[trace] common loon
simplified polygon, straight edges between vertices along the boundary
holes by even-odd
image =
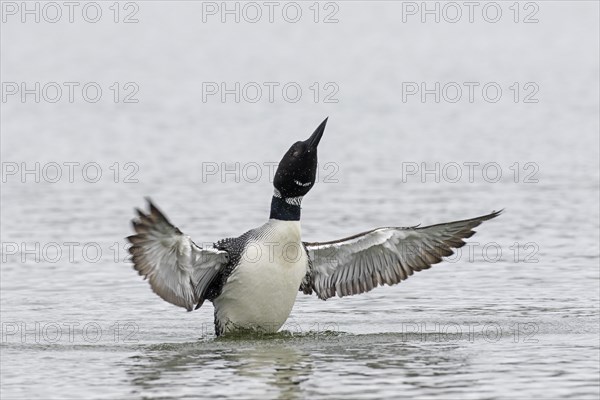
[[[215,331],[217,336],[237,330],[254,330],[264,332],[275,332],[281,328],[289,316],[299,291],[308,294],[316,293],[319,298],[325,300],[336,295],[340,297],[367,292],[380,285],[393,285],[405,280],[415,272],[423,270],[453,254],[452,248],[460,248],[482,222],[498,216],[503,210],[475,218],[424,227],[382,227],[339,240],[319,243],[303,242],[301,238],[300,216],[302,199],[314,185],[317,171],[317,147],[323,135],[327,121],[327,117],[307,140],[297,142],[290,147],[280,162],[273,181],[274,187],[269,220],[263,225],[235,238],[222,239],[209,247],[200,247],[173,225],[148,197],[149,212],[137,211],[138,217],[132,221],[136,234],[128,237],[134,269],[149,280],[152,290],[164,300],[191,311],[202,306],[206,299],[214,304]]]

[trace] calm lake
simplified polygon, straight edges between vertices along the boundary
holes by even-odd
[[[481,2],[471,8],[462,3],[366,1],[251,3],[138,1],[126,3],[79,3],[71,9],[61,3],[2,2],[1,219],[1,399],[160,398],[392,398],[465,399],[556,398],[597,399],[600,393],[599,38],[598,3],[589,1]],[[503,215],[476,228],[478,232],[458,254],[394,287],[380,287],[364,295],[324,301],[300,293],[287,325],[277,335],[214,338],[212,304],[190,313],[162,301],[133,270],[125,248],[133,211],[149,195],[177,226],[200,244],[238,235],[267,221],[275,165],[293,142],[306,139],[326,115],[330,122],[319,146],[319,181],[302,202],[303,238],[308,241],[334,240],[380,226],[426,225],[473,217],[504,208]]]

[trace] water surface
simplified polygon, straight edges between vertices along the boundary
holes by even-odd
[[[1,135],[3,171],[16,164],[20,171],[2,181],[1,352],[1,398],[322,398],[599,398],[599,283],[598,4],[593,2],[539,2],[539,24],[514,23],[508,16],[497,23],[403,23],[400,3],[340,2],[338,24],[314,24],[309,18],[296,23],[202,23],[200,5],[189,2],[139,2],[139,24],[116,24],[104,18],[100,23],[2,24],[2,82],[99,82],[106,94],[98,103],[6,100],[2,105]],[[239,234],[266,221],[272,188],[267,170],[295,140],[305,139],[327,114],[331,118],[320,147],[320,180],[303,202],[303,236],[307,241],[331,240],[378,226],[429,224],[470,217],[505,208],[503,216],[483,224],[468,246],[455,258],[394,287],[379,288],[365,295],[325,301],[301,294],[283,331],[273,336],[214,339],[211,304],[191,314],[159,300],[126,261],[125,242],[133,212],[149,194],[177,226],[201,244]],[[297,82],[306,93],[299,102],[202,101],[202,83],[223,82]],[[402,101],[402,82],[496,82],[505,89],[501,101]],[[138,84],[138,103],[113,102],[109,87],[114,82]],[[314,82],[338,84],[337,103],[314,102],[309,88]],[[538,84],[537,103],[514,102],[509,88],[514,82]],[[61,166],[62,178],[54,183],[51,169],[42,170],[54,161]],[[496,181],[484,165],[498,166],[503,175]],[[94,162],[103,174],[96,183],[94,172],[83,167]],[[442,173],[457,164],[461,180]],[[38,161],[41,173],[22,176],[21,168],[34,169]],[[260,180],[244,173],[259,164]],[[424,176],[423,169],[435,170],[437,162],[441,172]],[[66,164],[74,167],[72,182]],[[406,175],[415,165],[418,174]]]

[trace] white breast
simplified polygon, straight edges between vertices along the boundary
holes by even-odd
[[[241,328],[259,330],[265,332],[277,332],[286,321],[293,307],[301,282],[307,271],[308,259],[301,240],[300,221],[288,221],[271,220],[256,231],[262,234],[248,244],[238,265],[228,279],[219,297],[214,300],[216,316],[224,333]]]

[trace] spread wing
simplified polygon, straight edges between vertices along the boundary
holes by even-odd
[[[163,299],[168,302],[191,311],[196,304],[201,305],[204,300],[204,294],[209,286],[228,260],[228,253],[214,248],[202,248],[196,245],[188,236],[183,234],[177,227],[173,226],[153,203],[148,199],[149,213],[147,214],[137,209],[138,217],[132,221],[136,234],[127,238],[132,245],[129,249],[135,269],[141,275],[148,279],[153,291]]]
[[[320,243],[304,243],[312,263],[312,268],[306,276],[299,290],[311,295],[313,289],[319,297],[324,300],[336,295],[340,297],[367,292],[380,285],[393,285],[405,280],[415,272],[430,268],[434,264],[438,263],[445,257],[453,254],[453,248],[461,248],[465,243],[462,239],[471,237],[475,232],[471,230],[483,222],[499,215],[503,210],[472,219],[446,223],[424,227],[398,228],[389,227],[381,228],[336,241]]]

